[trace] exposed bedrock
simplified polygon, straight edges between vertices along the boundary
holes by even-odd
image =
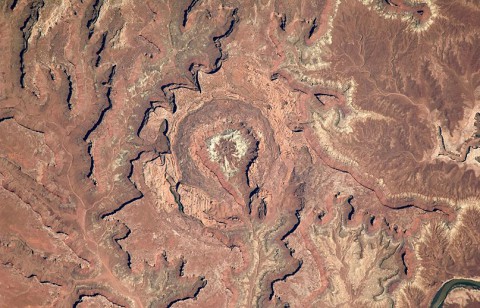
[[[310,307],[427,307],[435,299],[435,292],[452,279],[479,280],[480,196],[480,2],[469,0],[171,0],[81,0],[9,0],[0,2],[0,304],[6,307]],[[445,304],[478,302],[478,294],[459,289],[446,297]]]
[[[201,189],[213,198],[224,201],[231,200],[247,208],[253,191],[264,183],[268,175],[273,161],[279,156],[279,149],[275,142],[270,124],[258,108],[244,102],[232,100],[216,100],[204,104],[183,119],[173,139],[173,152],[177,159],[178,167],[181,174],[180,182]]]
[[[477,9],[459,5],[456,10],[447,10],[445,1],[432,1],[424,4],[408,5],[402,1],[379,2],[371,1],[352,1],[348,2],[334,2],[330,22],[324,25],[315,42],[306,44],[300,30],[293,27],[277,28],[271,31],[271,37],[275,40],[280,60],[275,65],[276,78],[304,94],[299,106],[306,137],[310,145],[325,162],[332,167],[349,172],[362,184],[374,190],[384,205],[392,207],[414,205],[430,211],[435,209],[450,212],[465,200],[478,200],[480,168],[476,162],[479,140],[475,133],[475,115],[478,109],[479,63],[474,54],[478,53],[480,37],[470,29],[479,22],[472,15]],[[469,26],[456,29],[457,35],[447,37],[443,35],[446,28],[457,24],[462,17]],[[299,8],[290,8],[287,16],[309,16]],[[287,43],[292,36],[298,39],[293,46]],[[448,18],[440,19],[441,13]]]
[[[374,113],[362,111],[353,105],[354,97],[349,105],[347,96],[340,96],[338,103],[334,101],[321,104],[317,101],[310,101],[305,110],[309,122],[311,123],[305,131],[307,139],[320,157],[330,166],[350,172],[360,183],[374,190],[381,201],[387,206],[396,207],[414,205],[427,210],[439,209],[449,213],[460,201],[475,199],[480,195],[476,167],[440,159],[434,156],[438,139],[434,128],[420,119],[427,116],[421,109],[407,102],[402,98],[377,98],[377,104],[387,104],[391,107],[387,113]],[[417,125],[409,125],[407,121],[411,121]]]

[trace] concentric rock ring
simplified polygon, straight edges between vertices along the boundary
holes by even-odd
[[[238,203],[243,205],[247,203],[254,188],[262,183],[264,177],[267,173],[270,163],[278,157],[278,148],[273,137],[273,132],[268,121],[258,109],[247,103],[235,100],[215,100],[204,105],[184,118],[179,124],[177,132],[173,140],[173,152],[178,160],[178,166],[181,176],[181,183],[201,189],[218,200],[228,200],[230,195]]]

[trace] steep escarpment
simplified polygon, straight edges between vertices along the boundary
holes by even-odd
[[[28,0],[1,3],[0,116],[0,306],[159,307],[342,307],[429,306],[442,285],[454,279],[478,280],[478,223],[480,191],[480,67],[479,6],[471,1],[275,0],[244,1],[230,0],[140,1],[122,0],[54,1]],[[445,304],[474,303],[478,296],[471,290],[457,289],[445,298]]]

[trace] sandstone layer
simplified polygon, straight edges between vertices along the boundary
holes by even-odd
[[[10,0],[0,2],[0,195],[0,307],[428,307],[443,284],[452,279],[480,280],[480,2],[471,0],[145,0]],[[445,297],[445,307],[480,306],[476,289],[455,288]]]

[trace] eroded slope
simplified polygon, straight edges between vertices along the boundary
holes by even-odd
[[[0,272],[0,304],[4,306],[201,307],[409,307],[428,306],[443,283],[454,278],[479,279],[480,113],[480,7],[473,1],[330,0],[268,1],[203,0],[185,1],[24,1],[5,1],[1,4],[0,127]],[[445,299],[447,305],[478,301],[475,293],[457,290]]]

